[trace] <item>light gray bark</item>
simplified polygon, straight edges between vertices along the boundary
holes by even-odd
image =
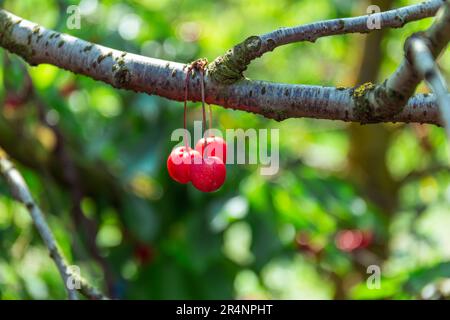
[[[243,77],[243,73],[251,61],[280,46],[292,43],[305,41],[314,42],[319,38],[323,37],[353,33],[368,33],[374,31],[369,20],[375,18],[380,22],[380,29],[391,28],[401,28],[407,23],[429,17],[434,16],[445,0],[431,0],[422,3],[384,12],[378,13],[371,16],[367,15],[357,17],[327,20],[299,26],[283,28],[258,36],[252,36],[248,38],[243,42],[230,49],[225,55],[219,57],[213,61],[210,67],[213,79],[221,83],[233,83]]]
[[[184,87],[187,70],[187,65],[179,63],[145,57],[104,47],[64,34],[48,30],[34,23],[22,19],[4,10],[0,10],[0,45],[8,50],[21,56],[32,65],[47,63],[105,82],[119,88],[159,95],[168,99],[180,101],[184,100]],[[205,102],[229,108],[255,113],[276,120],[303,117],[370,123],[371,122],[414,122],[442,125],[436,100],[433,95],[417,95],[408,100],[407,105],[396,114],[392,114],[388,117],[368,117],[360,108],[360,100],[355,98],[355,94],[361,94],[361,88],[340,88],[277,83],[244,79],[231,84],[219,83],[211,78],[211,69],[205,74]],[[441,1],[432,0],[423,4],[400,9],[403,23],[428,16],[434,13]],[[195,72],[189,83],[189,101],[201,101],[200,78],[199,73]],[[362,31],[356,26],[362,26],[366,18],[351,18],[347,24],[355,26],[342,29],[346,32]],[[391,11],[383,14],[385,27],[396,26],[395,22],[387,23],[396,17]],[[311,26],[304,29],[314,33]],[[320,27],[322,23],[317,23],[316,28]],[[327,35],[325,31],[322,36]]]
[[[401,111],[411,95],[413,95],[417,87],[422,79],[416,71],[411,60],[412,60],[408,50],[410,40],[414,38],[421,38],[427,45],[433,59],[436,59],[440,53],[444,51],[450,39],[450,2],[444,2],[439,13],[436,17],[432,26],[424,32],[420,32],[411,36],[406,42],[405,47],[405,57],[395,72],[380,85],[376,86],[373,90],[368,91],[365,101],[368,105],[366,111],[370,117],[381,118],[397,114]]]
[[[20,173],[6,157],[4,154],[0,154],[0,173],[4,178],[11,191],[13,197],[27,208],[34,223],[47,249],[59,272],[70,300],[77,300],[76,287],[72,288],[68,284],[74,282],[79,282],[79,290],[87,297],[93,299],[104,299],[105,297],[96,289],[87,283],[87,281],[80,276],[72,273],[67,263],[58,247],[54,236],[41,210],[34,200],[24,179]]]
[[[443,120],[447,133],[448,141],[450,141],[450,98],[448,94],[448,88],[445,79],[441,74],[431,52],[425,42],[419,38],[412,38],[409,45],[410,54],[413,60],[414,67],[420,75],[426,82],[430,88],[435,94],[437,98],[437,102],[440,108],[441,117]]]

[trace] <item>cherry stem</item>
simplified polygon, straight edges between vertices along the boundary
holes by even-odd
[[[208,105],[209,109],[209,128],[210,136],[212,136],[211,132],[212,126],[212,109],[211,105]]]
[[[203,134],[206,130],[206,119],[205,100],[205,95],[204,80],[204,76],[203,69],[200,69],[201,81],[201,92],[202,106],[203,124],[202,123],[203,129]]]
[[[188,149],[188,145],[187,126],[187,107],[188,93],[189,77],[191,70],[189,67],[187,73],[185,80],[185,90],[184,109],[184,124],[183,122],[184,128],[185,144],[186,150]]]

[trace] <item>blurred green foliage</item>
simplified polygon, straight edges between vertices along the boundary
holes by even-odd
[[[250,114],[213,107],[215,128],[280,128],[280,171],[276,176],[262,177],[256,165],[229,165],[226,185],[217,193],[203,195],[190,186],[179,185],[169,179],[165,166],[166,159],[174,143],[170,141],[171,131],[182,126],[183,105],[157,97],[117,90],[105,84],[46,65],[28,68],[39,98],[48,106],[46,120],[58,125],[64,135],[70,155],[87,168],[105,167],[115,175],[114,183],[125,187],[118,205],[100,195],[85,196],[81,202],[83,214],[97,223],[96,244],[112,275],[112,279],[106,279],[104,268],[87,249],[72,215],[73,200],[68,187],[27,164],[19,165],[35,197],[42,207],[66,257],[81,268],[82,275],[101,288],[108,288],[113,297],[131,299],[205,299],[230,298],[310,299],[353,298],[416,298],[430,284],[450,277],[450,176],[446,170],[428,173],[407,181],[399,187],[396,212],[387,212],[356,185],[348,156],[351,142],[347,124],[341,122],[293,119],[278,123]],[[166,0],[82,1],[50,0],[4,0],[2,6],[15,14],[53,29],[110,47],[148,56],[187,63],[203,56],[211,60],[250,35],[264,33],[282,26],[290,26],[325,19],[365,14],[366,1],[323,0],[309,1]],[[0,182],[0,299],[63,299],[65,295],[58,273],[40,240],[25,209],[11,200],[5,185]],[[251,78],[292,83],[353,86],[361,58],[363,34],[320,39],[314,44],[304,43],[285,46],[252,63],[246,75]],[[438,127],[388,124],[387,129],[393,132],[385,160],[390,174],[399,182],[410,173],[448,162],[444,132]],[[37,140],[48,153],[55,148],[55,133],[40,122],[33,101],[12,109],[2,105],[3,117]],[[387,33],[382,43],[383,57],[379,79],[390,74],[402,58],[403,41],[413,32],[430,26],[430,18]],[[23,61],[10,54],[0,65],[0,101],[5,101],[9,91],[20,91],[24,81]],[[336,234],[345,229],[370,231],[374,238],[368,248],[349,252],[341,251],[336,244]],[[369,290],[366,285],[366,265],[374,262],[382,268],[381,290]],[[83,14],[80,30],[68,30],[66,7],[79,4]],[[190,104],[188,123],[201,119],[200,105]],[[448,72],[450,55],[441,58],[441,66]],[[395,7],[416,3],[395,0]],[[16,145],[24,143],[18,135]]]

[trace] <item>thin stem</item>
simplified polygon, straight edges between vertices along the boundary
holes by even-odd
[[[23,177],[20,173],[7,158],[5,154],[0,149],[0,173],[4,178],[11,190],[12,196],[21,203],[26,206],[34,223],[58,270],[63,281],[64,287],[67,292],[69,300],[78,300],[76,290],[78,290],[87,297],[93,299],[106,299],[106,297],[93,287],[84,279],[79,275],[73,273],[58,247],[54,235],[45,219],[44,215],[39,207],[35,202]],[[71,284],[75,284],[72,289]]]
[[[367,15],[349,18],[343,18],[320,21],[308,24],[293,27],[281,28],[259,36],[252,36],[235,46],[223,55],[215,59],[211,64],[209,69],[211,77],[218,82],[231,84],[243,78],[243,73],[251,62],[264,54],[272,51],[278,47],[288,44],[305,41],[314,42],[319,38],[337,35],[356,33],[367,33],[382,29],[391,28],[401,28],[407,23],[435,15],[439,7],[446,1],[440,0],[432,0],[421,3],[371,15]],[[375,18],[380,22],[375,26],[371,25],[369,18]]]
[[[185,146],[186,150],[187,150],[189,146],[188,142],[187,127],[187,109],[188,93],[189,79],[190,73],[190,69],[188,69],[188,71],[186,75],[185,82],[184,90],[185,94],[184,99],[184,113],[183,120],[184,134]]]
[[[209,110],[209,129],[211,135],[212,123],[212,109],[211,104],[208,104]]]
[[[68,295],[69,300],[77,300],[76,290],[68,287],[68,283],[71,281],[69,268],[58,247],[55,238],[46,221],[39,207],[35,203],[27,186],[22,176],[14,167],[11,162],[2,155],[0,155],[0,171],[9,186],[14,197],[18,201],[25,205],[29,212],[38,231],[50,253],[50,256],[53,260],[59,272]]]
[[[204,72],[201,68],[200,70],[201,92],[202,108],[203,132],[206,131],[206,116],[205,101],[205,97],[204,78]]]
[[[362,116],[366,115],[370,118],[382,118],[391,117],[398,114],[403,110],[409,99],[414,93],[421,80],[420,76],[411,63],[408,53],[407,51],[405,57],[395,71],[381,84],[367,88],[362,88],[355,91],[355,100],[361,111]],[[423,39],[427,44],[433,61],[444,51],[450,39],[450,2],[442,2],[442,5],[432,25],[425,31],[414,34],[408,38],[404,47],[408,50],[409,43],[412,39],[419,38]],[[366,104],[370,104],[368,109],[363,109]],[[427,110],[421,110],[425,115]]]
[[[440,110],[441,116],[443,120],[449,142],[450,144],[450,99],[448,95],[448,90],[446,82],[444,78],[439,70],[431,52],[423,39],[418,37],[410,39],[409,46],[413,60],[414,66],[416,70],[426,82],[429,88],[435,93]]]
[[[371,16],[367,15],[356,17],[328,20],[313,23],[299,26],[279,29],[268,33],[261,36],[263,43],[260,50],[260,54],[274,50],[273,41],[276,47],[296,42],[307,41],[313,42],[322,37],[354,33],[367,33],[376,30],[391,28],[401,28],[407,23],[429,17],[434,16],[438,10],[445,1],[441,0],[432,0],[379,13],[375,14],[381,23],[376,28],[372,28],[368,21]],[[272,39],[272,45],[270,39]]]

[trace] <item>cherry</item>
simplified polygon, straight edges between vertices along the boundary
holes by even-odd
[[[4,103],[5,109],[11,109],[9,110],[19,109],[25,102],[22,96],[21,98],[20,95],[12,93],[7,93]]]
[[[190,172],[192,161],[195,156],[200,157],[200,154],[196,151],[188,147],[183,146],[173,149],[167,160],[167,168],[170,176],[174,180],[180,183],[184,184],[188,183],[191,179]]]
[[[192,185],[193,183],[194,187],[203,192],[212,192],[218,190],[223,184],[225,180],[226,174],[226,166],[220,158],[214,156],[210,156],[202,157],[198,152],[194,156],[194,160],[190,170]]]
[[[362,241],[360,247],[361,248],[366,248],[370,246],[373,242],[374,235],[372,230],[366,230],[362,231]]]
[[[208,137],[207,139],[203,138],[198,141],[195,148],[202,156],[215,156],[220,158],[224,164],[226,163],[227,151],[227,145],[225,141],[220,137]],[[205,153],[206,150],[206,155]]]
[[[361,245],[362,239],[362,233],[358,230],[340,230],[336,236],[336,244],[338,248],[342,251],[350,252],[355,250],[356,249]]]
[[[358,249],[362,249],[366,248],[372,244],[374,233],[370,230],[364,230],[355,229],[351,230],[340,230],[336,236],[336,245],[341,251],[345,251],[350,252]]]
[[[145,265],[151,263],[154,257],[154,250],[151,246],[144,244],[137,244],[134,249],[134,256],[136,257],[140,264]]]

